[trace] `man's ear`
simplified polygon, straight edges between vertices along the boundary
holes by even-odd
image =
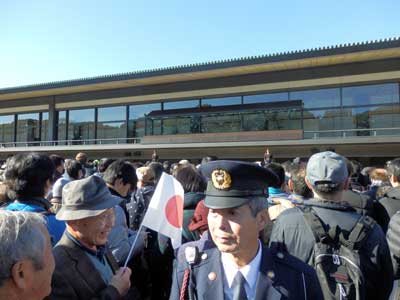
[[[20,289],[26,289],[28,285],[27,283],[28,283],[30,269],[28,265],[30,261],[24,260],[23,260],[14,264],[12,268],[11,269],[11,276],[12,280],[16,286]]]
[[[257,213],[256,219],[258,232],[264,230],[266,225],[270,222],[269,214],[268,211],[268,207]]]
[[[345,180],[343,189],[346,190],[348,190],[350,185],[350,177],[349,177]]]
[[[310,190],[313,190],[312,184],[310,182],[307,176],[306,175],[305,180],[306,184]]]
[[[288,182],[288,187],[290,191],[293,191],[294,187],[292,179],[289,179]]]

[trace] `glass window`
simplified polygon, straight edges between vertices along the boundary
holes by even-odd
[[[119,138],[121,139],[126,138],[126,122],[98,122],[97,127],[97,139],[113,139]],[[105,140],[106,141],[101,141],[102,145],[104,143],[116,143],[116,141],[112,141],[112,140],[109,141]]]
[[[279,130],[301,129],[301,111],[299,110],[291,109],[286,111],[282,110],[278,110],[264,111],[244,113],[243,116],[243,131]]]
[[[184,101],[168,102],[164,102],[164,110],[176,109],[193,108],[199,107],[200,103],[200,101],[198,100],[188,100]]]
[[[167,135],[172,134],[186,134],[191,133],[191,118],[189,117],[176,117],[172,118],[167,118],[163,120],[163,134]]]
[[[241,103],[241,96],[236,96],[238,97],[230,97],[218,98],[206,99],[202,99],[201,104],[202,107],[224,106],[229,105],[240,105]]]
[[[16,117],[18,117],[17,122],[17,142],[31,142],[38,141],[40,140],[39,131],[39,113],[31,113],[29,114],[21,114]]]
[[[0,116],[0,141],[1,143],[5,143],[14,142],[14,115],[6,115],[4,116]]]
[[[145,116],[153,111],[157,111],[161,110],[161,103],[149,103],[151,104],[133,105],[129,106],[129,118],[128,137],[133,138],[137,137],[141,137],[145,135],[146,131],[148,135],[157,134],[161,134],[161,121],[155,122],[149,119],[146,123]],[[146,125],[148,127],[145,129]]]
[[[94,120],[94,109],[83,109],[81,110],[70,110],[69,113],[69,122],[77,123],[82,122],[93,122]]]
[[[69,111],[68,137],[69,140],[74,140],[74,144],[80,144],[82,140],[95,139],[95,134],[94,109],[84,109],[80,110],[73,110]]]
[[[113,139],[117,138],[121,139],[126,138],[127,133],[126,128],[126,106],[120,106],[118,107],[111,107],[99,108],[98,111],[97,135],[97,139]],[[111,140],[109,141],[105,140],[100,143],[114,143],[116,142]]]
[[[45,112],[43,113],[42,114],[41,132],[41,141],[49,141],[48,130],[49,132],[49,113]]]
[[[109,121],[124,121],[126,118],[126,106],[119,106],[117,107],[112,107],[98,108],[98,121],[102,122]]]
[[[242,101],[246,104],[255,103],[262,103],[277,102],[288,101],[289,97],[289,93],[285,92],[283,93],[274,93],[266,94],[252,95],[244,96]]]
[[[356,131],[346,132],[346,136],[364,136],[377,135],[400,134],[400,130],[393,130],[389,128],[396,128],[400,127],[400,112],[399,105],[389,105],[387,106],[376,106],[366,107],[348,108],[344,110],[343,125],[345,129],[361,129]],[[375,131],[369,129],[373,129],[376,128],[388,129],[386,130],[379,130]]]
[[[399,103],[399,85],[396,83],[388,83],[390,84],[370,85],[351,87],[346,87],[342,89],[343,106],[354,106],[376,104],[395,103]]]
[[[201,128],[203,133],[229,132],[237,132],[241,131],[241,117],[239,113],[235,114],[217,114],[202,116],[201,121]]]
[[[67,135],[67,124],[66,115],[66,111],[59,111],[58,114],[57,132],[57,136],[59,141],[64,140],[68,139],[67,138],[66,133]],[[60,144],[64,144],[63,142]]]
[[[340,107],[340,88],[332,88],[334,89],[329,89],[311,90],[291,92],[289,94],[290,100],[302,100],[304,108],[311,108],[334,107]]]
[[[333,132],[322,132],[324,131],[337,130],[341,130],[341,116],[340,109],[333,109],[329,110],[304,110],[303,114],[304,138],[325,137],[337,137],[341,136],[341,131]],[[312,132],[305,132],[310,131]]]

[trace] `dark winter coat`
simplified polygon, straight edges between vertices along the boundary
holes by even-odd
[[[393,266],[394,271],[395,279],[400,279],[400,238],[399,240],[400,234],[400,211],[393,215],[393,216],[390,221],[388,226],[387,237],[388,244],[390,249]]]
[[[200,201],[204,199],[205,196],[204,193],[198,192],[189,192],[184,194],[184,203],[183,220],[182,243],[184,243],[197,240],[200,238],[197,233],[193,232],[192,232],[188,229],[188,225],[189,225],[194,214],[195,209],[197,205]]]
[[[360,251],[363,261],[361,262],[362,270],[366,283],[366,299],[377,299],[384,300],[388,298],[392,289],[393,281],[393,270],[388,245],[384,234],[379,225],[375,224],[369,233],[366,241]],[[285,244],[289,253],[299,258],[305,262],[309,262],[312,256],[315,243],[315,239],[311,229],[304,219],[302,210],[296,207],[284,211],[277,219],[271,234],[271,243],[276,242],[280,242]],[[343,233],[348,234],[359,220],[361,216],[348,206],[337,203],[314,199],[309,199],[306,205],[312,208],[327,228],[335,228],[337,225]]]
[[[390,189],[386,194],[385,194],[383,198],[379,199],[376,204],[375,211],[376,220],[378,224],[380,224],[384,232],[387,232],[389,222],[391,218],[400,208],[400,187]]]

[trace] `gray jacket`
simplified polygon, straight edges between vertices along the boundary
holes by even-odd
[[[366,242],[361,249],[362,253],[361,257],[365,258],[361,265],[366,282],[366,291],[367,299],[377,299],[384,300],[388,298],[392,289],[393,281],[393,272],[388,245],[383,232],[379,225],[375,224],[370,232]],[[299,258],[305,262],[309,262],[313,253],[313,248],[316,241],[312,232],[308,224],[304,220],[303,213],[300,208],[296,207],[285,211],[278,217],[271,234],[270,242],[281,242],[285,244],[289,253]],[[325,225],[329,228],[337,226],[343,231],[350,232],[353,228],[361,216],[354,211],[351,207],[331,202],[321,200],[311,199],[306,204],[311,206]]]

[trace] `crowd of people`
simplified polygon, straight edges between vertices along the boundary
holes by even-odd
[[[219,160],[215,157],[205,157],[198,164],[187,160],[176,162],[160,161],[155,152],[147,163],[108,158],[90,161],[85,153],[78,153],[74,158],[34,153],[15,154],[2,164],[0,178],[0,299],[64,300],[115,299],[161,300],[206,299],[252,300],[271,299],[400,299],[400,289],[396,286],[400,274],[400,158],[388,161],[385,166],[365,167],[332,151],[318,152],[307,158],[300,158],[278,163],[267,150],[261,162]],[[162,173],[173,175],[183,188],[182,246],[174,250],[168,237],[141,225]]]

